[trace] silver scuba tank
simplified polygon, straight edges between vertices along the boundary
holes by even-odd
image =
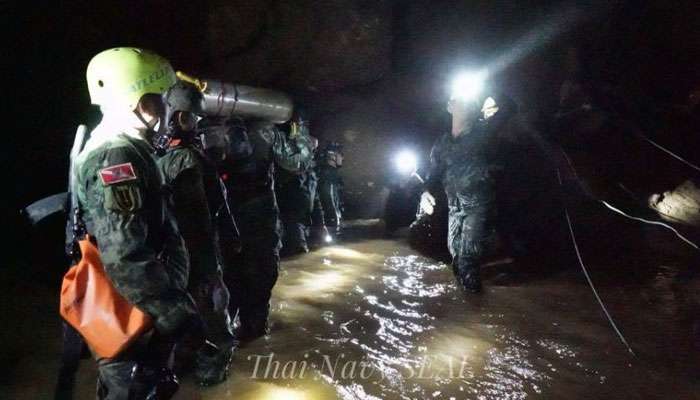
[[[179,79],[189,82],[197,86],[203,94],[203,110],[206,115],[214,117],[239,117],[243,119],[253,119],[267,121],[278,124],[286,122],[291,118],[293,111],[293,103],[289,96],[281,92],[269,89],[233,84],[211,79],[196,79],[178,71],[177,75]]]

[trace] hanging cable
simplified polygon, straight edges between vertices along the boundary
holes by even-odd
[[[664,227],[670,230],[679,238],[697,250],[700,250],[699,246],[678,232],[676,229],[669,225],[658,221],[654,221],[632,216],[616,208],[605,201],[600,200],[607,208],[630,219],[645,223]]]
[[[615,322],[604,303],[597,290],[583,261],[582,257],[575,234],[572,221],[567,207],[564,205],[565,215],[570,235],[579,264],[588,284],[596,299],[600,307],[603,311],[610,325],[629,352],[634,356],[636,355]],[[597,200],[609,209],[632,220],[649,224],[663,227],[670,230],[679,238],[699,251],[700,247],[679,233],[676,229],[669,225],[658,221],[653,221],[637,217],[630,215],[602,200]],[[674,158],[692,168],[700,172],[700,168],[646,137],[640,134],[639,136],[650,144]],[[580,180],[571,160],[567,153],[560,146],[559,150],[566,160],[568,164],[569,170],[574,180],[580,183]],[[563,187],[563,183],[560,170],[561,169],[557,168],[557,175],[560,186]],[[620,184],[621,188],[634,197],[637,197],[628,189]],[[537,137],[540,142],[542,138]]]
[[[631,355],[636,356],[634,352],[607,309],[594,284],[583,261],[573,228],[573,224],[567,207],[564,205],[565,215],[571,239],[582,271],[600,307],[603,311],[611,326]],[[654,225],[661,226],[670,230],[679,238],[699,251],[700,247],[679,233],[676,229],[669,225],[661,222],[648,220],[630,215],[602,200],[596,199],[609,209],[632,220]],[[691,163],[647,138],[642,135],[639,135],[645,140],[654,146],[687,165],[695,170],[700,171],[700,167]],[[563,148],[559,147],[559,151],[563,156],[567,162],[569,169],[572,178],[581,185],[581,182],[570,158]],[[553,160],[557,160],[550,146],[544,146],[545,152],[550,154]],[[563,182],[560,169],[557,166],[557,175],[560,186],[563,187]],[[632,192],[623,185],[619,184],[620,187],[629,194],[636,198]],[[538,143],[545,143],[539,135],[535,135]]]
[[[622,183],[618,183],[618,186],[633,199],[638,202],[640,201],[637,195],[629,189],[624,185]]]
[[[634,356],[636,355],[620,330],[617,326],[599,294],[593,282],[583,261],[573,228],[573,225],[568,211],[568,207],[564,206],[565,215],[570,235],[579,264],[584,275],[598,303],[608,320],[610,325],[616,333],[620,340],[626,347],[629,352]],[[557,175],[560,186],[563,186],[563,182],[561,178],[561,174],[559,169],[557,169]]]
[[[670,150],[658,144],[652,140],[642,134],[638,134],[640,138],[649,143],[653,146],[662,151],[681,162],[694,169],[700,172],[700,167],[697,166],[674,153]]]
[[[667,224],[658,221],[654,221],[632,216],[615,207],[603,200],[597,200],[609,209],[630,219],[648,224],[660,226],[670,230],[680,239],[697,250],[700,250],[699,246],[684,236],[674,228]],[[569,164],[569,168],[577,180],[579,179],[572,162],[568,155],[564,150],[560,148],[561,153],[563,154]],[[623,190],[629,191],[627,188],[620,184],[619,184]],[[688,163],[691,167],[698,168],[693,165]],[[559,170],[556,171],[559,175]],[[560,177],[560,184],[562,183]]]
[[[573,229],[571,220],[568,211],[565,206],[565,214],[567,221],[569,230],[576,254],[580,265],[586,279],[598,303],[605,314],[611,326],[618,336],[622,343],[626,346],[628,351],[634,356],[636,355],[617,326],[598,293],[593,283],[582,259]]]

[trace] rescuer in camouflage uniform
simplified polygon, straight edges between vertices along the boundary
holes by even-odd
[[[228,311],[229,293],[223,281],[222,263],[219,239],[217,232],[217,212],[227,216],[226,201],[216,168],[205,156],[197,145],[196,128],[196,116],[202,114],[202,94],[194,85],[179,81],[163,95],[167,133],[159,137],[155,144],[159,153],[163,154],[157,161],[166,183],[173,195],[174,213],[190,257],[190,274],[188,287],[206,324],[205,336],[210,343],[197,351],[195,375],[199,384],[204,385],[216,384],[225,380],[232,357],[234,344],[231,319]]]
[[[448,105],[448,110],[453,116],[452,132],[444,135],[437,140],[431,152],[431,163],[426,185],[427,192],[422,195],[421,208],[431,214],[438,191],[443,189],[447,195],[448,211],[448,248],[452,257],[452,268],[457,279],[465,290],[475,293],[481,291],[480,264],[492,251],[495,244],[496,206],[495,175],[502,169],[496,157],[493,130],[487,120],[480,118],[481,114],[480,104],[473,100],[451,99]]]
[[[308,238],[312,245],[317,245],[321,243],[327,243],[332,240],[325,223],[324,211],[321,201],[319,189],[319,181],[316,169],[316,161],[314,158],[307,170],[307,176],[305,182],[305,187],[309,194],[310,210],[310,224]]]
[[[332,229],[334,235],[339,236],[341,233],[341,225],[343,205],[342,196],[343,180],[338,170],[342,167],[343,158],[342,146],[336,142],[331,142],[325,146],[319,156],[318,169],[318,191],[323,209],[326,226]]]
[[[313,204],[317,185],[313,168],[313,161],[311,157],[302,167],[299,172],[290,172],[283,169],[276,171],[275,182],[275,190],[278,200],[281,219],[284,231],[282,252],[286,255],[290,255],[309,252],[309,247],[307,242],[308,234],[308,227],[311,223],[311,214],[313,210]],[[308,121],[298,112],[291,126],[292,136],[300,135],[311,138],[308,131]],[[318,141],[312,137],[312,144],[315,149]]]
[[[98,397],[102,399],[145,399],[158,391],[160,398],[170,398],[162,390],[173,394],[178,382],[167,370],[167,362],[172,350],[172,343],[193,327],[200,325],[194,302],[187,292],[188,268],[187,254],[168,206],[168,198],[164,195],[162,177],[152,156],[152,148],[146,139],[157,122],[163,107],[159,95],[175,82],[175,75],[168,61],[148,51],[134,48],[117,48],[100,52],[88,64],[87,77],[92,103],[101,106],[103,118],[78,158],[76,166],[77,193],[82,214],[88,234],[96,240],[106,272],[117,291],[128,301],[152,317],[154,328],[114,359],[98,359]]]
[[[287,139],[284,133],[270,123],[255,122],[233,125],[230,121],[217,127],[215,121],[207,129],[207,135],[216,134],[226,137],[227,149],[220,170],[224,176],[232,210],[240,230],[242,250],[237,254],[226,248],[222,249],[229,268],[225,273],[225,280],[231,293],[230,310],[231,315],[238,313],[239,325],[236,336],[241,341],[251,340],[266,334],[271,293],[278,276],[281,227],[277,202],[274,190],[274,169],[279,168],[292,172],[299,172],[312,157],[312,143],[309,137],[300,135]]]

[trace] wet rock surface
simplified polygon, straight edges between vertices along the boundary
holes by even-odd
[[[650,206],[657,211],[667,220],[693,226],[700,226],[700,191],[693,181],[686,181],[673,190],[665,192],[660,195],[655,195],[650,198]]]
[[[79,1],[18,8],[17,35],[10,40],[19,46],[13,58],[20,81],[26,85],[13,100],[10,114],[21,117],[15,121],[20,132],[17,154],[32,154],[29,160],[17,159],[20,163],[40,161],[47,164],[45,186],[21,185],[13,211],[38,197],[62,191],[70,139],[78,123],[96,124],[97,114],[89,111],[83,71],[91,56],[107,47],[133,45],[151,48],[169,58],[178,69],[230,81],[285,90],[311,110],[312,133],[326,140],[342,139],[346,144],[349,210],[360,216],[377,216],[384,198],[382,176],[394,148],[406,144],[420,148],[426,156],[431,142],[449,127],[444,108],[447,81],[456,69],[512,58],[513,63],[495,78],[492,86],[513,96],[531,125],[550,119],[557,107],[561,83],[573,78],[597,89],[604,100],[611,100],[605,89],[627,100],[621,106],[624,117],[663,133],[661,143],[686,143],[696,132],[688,132],[687,123],[676,124],[679,129],[663,130],[664,119],[678,120],[659,111],[684,103],[699,85],[696,17],[700,14],[696,1],[680,1],[671,6],[662,1],[595,1],[573,7],[569,2],[528,1],[516,3],[505,1],[378,1],[320,0],[288,1],[212,0],[197,2],[159,0],[141,4]],[[648,179],[633,157],[620,161],[635,179]],[[656,176],[689,178],[683,171],[661,169],[654,163]],[[17,171],[19,181],[32,181],[29,164]],[[683,180],[651,189],[650,193],[663,193],[679,185]]]
[[[217,74],[241,81],[265,82],[272,80],[284,80],[286,87],[311,91],[325,91],[373,82],[388,72],[390,64],[391,20],[391,5],[389,1],[360,1],[335,0],[329,1],[275,2],[243,1],[213,1],[206,11],[208,24],[204,28],[208,39],[205,46]]]

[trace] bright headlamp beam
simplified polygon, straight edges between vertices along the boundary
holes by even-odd
[[[456,76],[452,82],[450,98],[454,100],[470,101],[476,99],[482,91],[484,86],[485,77],[483,73],[475,72],[461,72]]]
[[[398,171],[402,174],[406,175],[410,175],[417,171],[417,163],[418,163],[416,154],[414,152],[407,150],[403,150],[396,155],[394,159],[395,165]]]

